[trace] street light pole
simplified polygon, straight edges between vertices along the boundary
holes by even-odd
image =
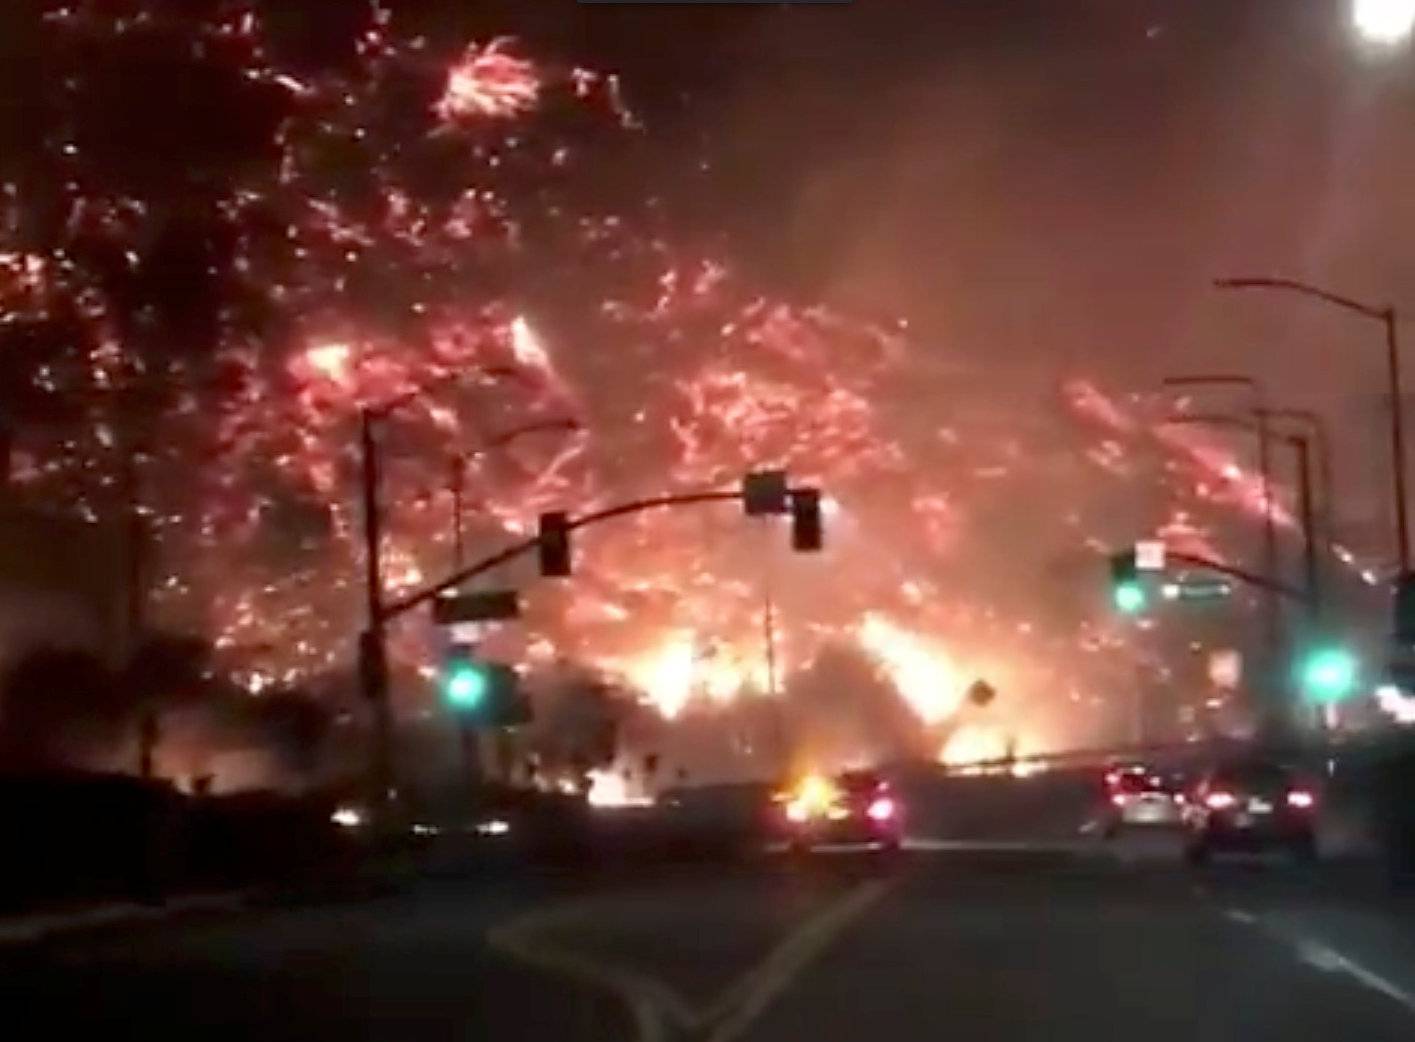
[[[1395,501],[1397,554],[1402,577],[1410,572],[1410,541],[1406,491],[1402,388],[1397,327],[1398,315],[1394,306],[1374,307],[1297,280],[1266,277],[1219,278],[1213,283],[1218,289],[1276,289],[1305,295],[1383,323],[1386,331],[1387,375],[1391,404],[1390,432],[1392,465],[1392,484]]]
[[[543,432],[576,432],[582,429],[580,421],[572,417],[531,422],[503,432],[476,448],[449,457],[449,476],[448,487],[452,501],[453,572],[460,570],[464,562],[465,546],[464,494],[467,464],[470,460],[491,450],[502,447],[523,436]]]
[[[463,498],[466,458],[461,455],[453,456],[450,462],[449,488],[452,498],[453,566],[454,571],[459,570],[464,562],[463,519]]]
[[[1217,374],[1196,374],[1165,377],[1161,382],[1167,387],[1218,386],[1235,386],[1247,388],[1253,399],[1251,410],[1255,416],[1263,494],[1263,571],[1269,579],[1276,580],[1279,566],[1276,527],[1274,518],[1271,465],[1270,432],[1266,416],[1265,399],[1262,386],[1255,378],[1242,374],[1221,373]],[[1272,665],[1279,661],[1281,653],[1281,634],[1280,607],[1277,595],[1272,589],[1266,589],[1265,596],[1266,643]]]
[[[1307,437],[1299,434],[1290,434],[1285,436],[1289,444],[1296,450],[1298,463],[1299,493],[1299,506],[1304,534],[1304,563],[1305,585],[1308,595],[1308,607],[1312,622],[1316,623],[1322,616],[1322,603],[1317,562],[1316,545],[1313,528],[1314,520],[1309,443]]]
[[[1298,467],[1299,511],[1304,543],[1304,567],[1306,599],[1314,617],[1320,615],[1319,606],[1321,602],[1318,553],[1319,537],[1316,524],[1309,439],[1305,436],[1297,434],[1282,434],[1283,440],[1295,450]],[[1171,424],[1198,424],[1236,428],[1255,434],[1260,430],[1259,422],[1263,417],[1296,416],[1301,412],[1297,410],[1255,410],[1253,420],[1222,414],[1180,414],[1167,418],[1164,422]]]
[[[1391,429],[1393,468],[1393,485],[1395,498],[1398,547],[1401,575],[1410,572],[1410,540],[1406,489],[1402,386],[1398,344],[1397,317],[1394,307],[1387,306],[1381,314],[1386,326],[1387,364],[1391,400]]]

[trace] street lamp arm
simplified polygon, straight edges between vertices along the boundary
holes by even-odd
[[[1336,306],[1359,313],[1371,318],[1384,321],[1388,319],[1392,311],[1391,307],[1374,307],[1307,283],[1292,279],[1276,277],[1215,278],[1213,285],[1220,289],[1272,289],[1292,291],[1319,299]]]
[[[1299,602],[1306,601],[1306,593],[1279,581],[1268,578],[1246,570],[1197,556],[1167,551],[1165,555],[1167,561],[1172,561],[1221,573],[1251,585],[1274,592]]]
[[[500,448],[528,434],[558,431],[572,433],[582,430],[583,426],[580,421],[572,417],[533,422],[501,432],[480,445],[456,454],[452,458],[458,461],[468,461],[493,449]]]

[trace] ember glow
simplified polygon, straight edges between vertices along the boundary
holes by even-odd
[[[482,119],[513,119],[535,108],[540,96],[541,82],[534,64],[509,53],[511,40],[498,39],[483,47],[472,44],[448,72],[446,89],[434,108],[438,117],[448,123],[472,123]]]
[[[828,492],[828,551],[792,560],[782,525],[749,525],[729,507],[632,517],[577,538],[577,577],[566,586],[525,583],[533,609],[508,653],[574,657],[621,675],[666,718],[767,690],[762,606],[769,572],[776,600],[777,668],[785,686],[829,641],[851,643],[872,657],[925,729],[948,722],[977,676],[993,678],[1016,713],[1032,710],[1122,642],[1092,618],[1083,569],[1038,594],[1056,561],[1091,560],[1116,538],[1170,526],[1207,545],[1255,511],[1251,468],[1188,432],[1165,431],[1088,376],[1065,384],[1053,416],[1000,414],[936,368],[949,343],[920,348],[899,316],[862,316],[751,284],[725,258],[674,243],[672,223],[653,204],[621,214],[581,188],[641,131],[614,74],[539,61],[514,40],[431,39],[373,0],[351,0],[337,60],[309,61],[271,3],[218,4],[207,16],[153,3],[52,5],[46,18],[58,120],[46,149],[58,178],[0,184],[0,328],[10,380],[37,421],[17,431],[11,476],[27,499],[98,521],[122,516],[121,473],[131,456],[155,547],[150,600],[158,620],[207,633],[249,691],[347,670],[361,620],[357,462],[359,410],[382,408],[387,588],[408,592],[445,574],[452,553],[448,459],[466,457],[467,540],[473,556],[501,548],[546,510],[583,510],[644,494],[734,487],[746,469],[778,466]],[[126,72],[155,53],[207,78],[193,111],[172,81],[138,89]],[[432,628],[421,617],[396,630],[394,652],[407,680],[428,662]],[[200,125],[191,112],[214,108],[231,116],[170,155],[163,127]],[[1143,517],[1116,518],[1104,498],[1113,488],[1156,490]],[[405,703],[430,698],[421,684],[401,684]],[[1039,487],[1059,505],[1038,509]]]

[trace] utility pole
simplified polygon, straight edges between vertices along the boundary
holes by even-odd
[[[1400,569],[1402,577],[1410,572],[1410,542],[1405,473],[1405,453],[1403,423],[1403,400],[1397,329],[1397,314],[1394,306],[1388,306],[1380,313],[1386,327],[1388,377],[1391,397],[1391,429],[1393,468],[1393,484],[1395,499]]]
[[[765,594],[764,615],[765,658],[767,673],[767,694],[773,698],[777,695],[777,677],[775,643],[774,603],[771,589],[768,584]]]
[[[386,668],[386,631],[382,599],[381,543],[381,518],[379,496],[380,475],[374,425],[377,416],[365,407],[360,414],[362,496],[364,521],[367,627],[360,645],[362,693],[373,709],[374,727],[373,784],[377,806],[381,808],[390,797],[394,782],[392,755],[392,719]]]
[[[125,586],[125,646],[124,662],[130,683],[142,684],[145,679],[132,674],[131,664],[135,661],[142,643],[146,622],[147,527],[141,509],[139,462],[139,451],[135,442],[129,437],[123,450],[122,471],[123,511],[125,526],[126,563]],[[138,772],[141,779],[150,780],[155,776],[155,755],[160,736],[160,723],[157,710],[147,696],[138,699]]]

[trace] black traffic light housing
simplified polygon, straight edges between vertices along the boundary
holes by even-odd
[[[1113,604],[1118,611],[1128,615],[1134,615],[1144,610],[1148,599],[1145,586],[1137,566],[1136,554],[1133,549],[1112,555],[1109,560],[1111,579],[1111,593]]]
[[[1130,550],[1114,554],[1110,558],[1111,582],[1117,586],[1140,581],[1134,550]]]
[[[802,552],[813,552],[823,550],[823,532],[820,490],[811,488],[791,490],[792,544],[794,550]]]
[[[572,569],[569,516],[564,512],[550,512],[541,514],[539,521],[538,548],[541,575],[548,577],[568,577],[572,575]]]

